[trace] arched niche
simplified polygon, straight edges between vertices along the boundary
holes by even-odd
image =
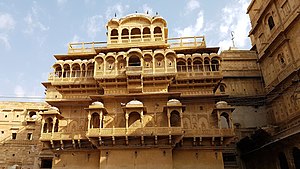
[[[175,67],[175,61],[176,57],[175,53],[169,53],[167,54],[166,55],[167,67]]]
[[[96,66],[96,70],[99,71],[103,71],[104,69],[104,59],[101,57],[96,57],[95,60]]]
[[[163,54],[159,53],[157,53],[154,57],[154,63],[156,68],[164,68],[165,64],[165,58]]]
[[[115,58],[112,56],[107,56],[105,60],[106,62],[106,70],[114,70],[115,66]]]
[[[152,56],[149,54],[145,54],[143,60],[144,58],[144,68],[152,68],[153,67]]]

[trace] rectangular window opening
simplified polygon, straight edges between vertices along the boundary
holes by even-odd
[[[32,140],[32,133],[27,133],[27,138],[28,140]]]
[[[17,134],[18,133],[12,133],[12,139],[15,140],[16,140]]]

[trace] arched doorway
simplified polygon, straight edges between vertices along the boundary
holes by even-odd
[[[128,123],[128,127],[140,127],[141,125],[140,126],[141,122],[141,118],[139,113],[137,112],[131,112],[129,115]]]
[[[180,127],[181,125],[180,113],[177,111],[175,110],[171,112],[170,119],[170,123],[171,127]]]
[[[98,113],[94,112],[91,117],[91,126],[90,124],[91,128],[100,128],[100,117]]]

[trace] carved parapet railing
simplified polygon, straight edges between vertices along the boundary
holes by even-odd
[[[40,137],[40,140],[43,141],[47,141],[51,140],[52,134],[53,133],[42,133]]]
[[[96,128],[90,129],[87,135],[89,137],[99,137],[122,136],[153,136],[158,135],[156,136],[171,135],[182,135],[183,133],[182,128],[180,127],[170,127],[172,128],[166,127],[146,127],[144,128],[127,128],[129,129],[123,128],[101,128],[103,129]]]
[[[71,133],[59,132],[55,132],[53,133],[42,133],[40,139],[42,141],[59,140],[77,140],[85,138],[85,133],[81,132]]]
[[[143,67],[141,66],[129,66],[127,67],[126,68],[126,75],[141,75],[142,73]]]
[[[230,137],[235,135],[234,133],[234,129],[183,129],[185,134],[185,136],[192,137]]]

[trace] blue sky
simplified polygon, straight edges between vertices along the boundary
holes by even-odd
[[[21,97],[17,100],[28,101],[40,101],[31,98],[33,97],[44,98],[44,88],[41,84],[41,82],[47,81],[48,74],[53,71],[51,67],[55,61],[53,54],[62,54],[67,52],[67,43],[74,42],[106,41],[106,34],[105,23],[116,14],[118,18],[136,12],[143,13],[147,11],[153,15],[157,12],[167,20],[169,31],[169,37],[192,36],[198,36],[202,35],[206,36],[206,40],[207,46],[218,46],[222,49],[227,49],[232,45],[231,40],[230,32],[234,30],[235,38],[235,43],[238,48],[245,49],[249,49],[251,45],[248,37],[248,33],[250,29],[250,21],[245,11],[251,0],[166,0],[161,1],[141,0],[119,0],[114,1],[110,0],[66,0],[36,1],[24,0],[20,1],[14,0],[0,0],[0,44],[1,56],[0,77],[1,81],[0,86],[0,100],[16,100],[14,97]]]

